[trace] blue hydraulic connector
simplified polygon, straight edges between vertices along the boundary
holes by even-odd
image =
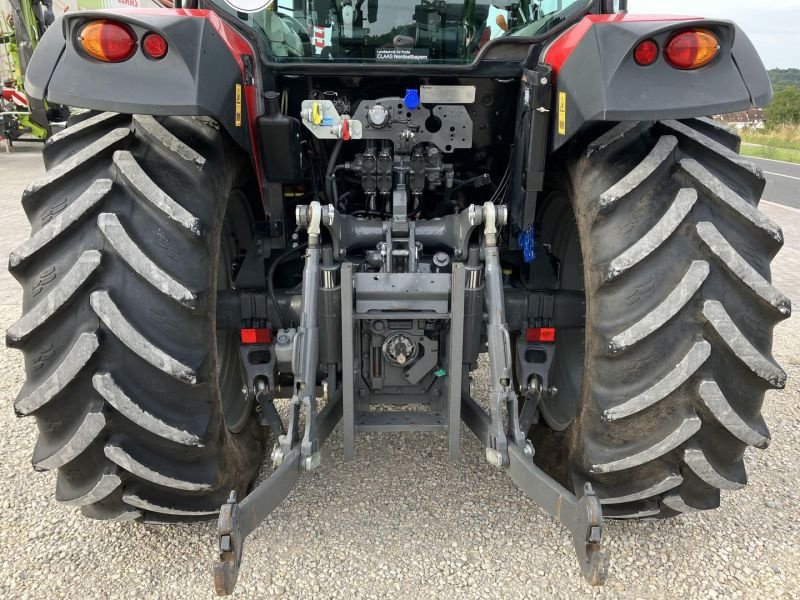
[[[419,106],[420,102],[420,97],[418,89],[407,89],[405,95],[404,99],[404,103],[408,110],[413,111]]]
[[[524,261],[527,263],[531,263],[536,259],[534,226],[532,223],[529,228],[520,232],[517,237],[517,241],[519,248],[523,250]]]

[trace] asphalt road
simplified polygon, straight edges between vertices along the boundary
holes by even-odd
[[[770,202],[800,209],[800,165],[778,161],[748,157],[762,169],[767,180],[767,184],[763,199]]]
[[[772,434],[772,443],[766,452],[748,448],[745,458],[750,484],[739,492],[722,492],[722,508],[661,522],[608,522],[603,537],[612,562],[609,581],[603,589],[590,588],[580,576],[567,532],[519,492],[507,476],[488,466],[474,437],[463,429],[463,459],[455,465],[446,458],[446,438],[440,434],[371,434],[358,437],[356,463],[342,462],[341,430],[336,428],[324,450],[322,467],[302,479],[290,496],[248,540],[237,598],[367,598],[375,600],[597,598],[651,599],[772,598],[800,598],[800,519],[800,343],[800,318],[794,317],[776,327],[775,358],[790,375],[786,390],[768,393],[763,414]],[[212,523],[177,526],[148,526],[91,521],[54,500],[55,473],[34,473],[30,463],[37,429],[32,419],[16,419],[11,404],[24,378],[22,355],[0,344],[0,579],[0,599],[213,599],[210,565],[214,557]],[[35,145],[21,145],[17,153],[0,157],[0,263],[29,233],[19,200],[23,186],[44,171]],[[774,281],[800,305],[800,209],[765,203],[764,212],[783,226],[787,242],[774,264]],[[21,294],[17,283],[0,267],[0,332],[19,318]],[[477,397],[486,396],[478,379]]]

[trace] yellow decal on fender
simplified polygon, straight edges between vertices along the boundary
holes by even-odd
[[[558,133],[561,135],[566,135],[566,116],[567,96],[565,92],[559,92],[558,121]]]
[[[240,127],[242,120],[242,86],[239,84],[235,84],[235,126]]]

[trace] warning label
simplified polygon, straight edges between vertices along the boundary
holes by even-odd
[[[567,101],[567,96],[565,92],[559,92],[558,113],[558,133],[561,135],[566,135],[566,123]]]
[[[242,88],[241,84],[236,83],[235,86],[235,126],[240,128],[242,120]]]
[[[376,61],[411,62],[426,62],[429,58],[429,49],[417,48],[412,48],[408,49],[402,48],[378,48],[376,51]]]

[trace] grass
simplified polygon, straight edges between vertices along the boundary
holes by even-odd
[[[741,154],[745,156],[775,160],[800,164],[800,150],[773,147],[771,146],[763,146],[743,143],[741,150]]]
[[[800,164],[800,124],[784,124],[773,128],[760,130],[750,129],[745,129],[739,132],[742,137],[742,154],[748,156],[778,160]]]

